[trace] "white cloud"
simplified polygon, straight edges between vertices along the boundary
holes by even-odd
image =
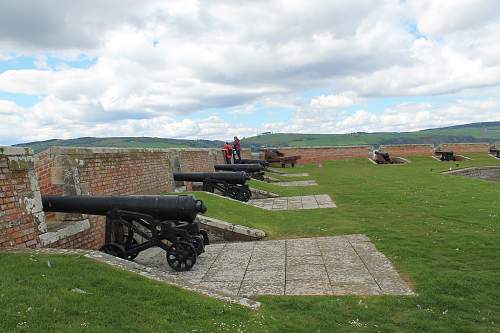
[[[358,103],[359,101],[355,93],[351,92],[347,92],[334,95],[322,95],[315,97],[311,99],[310,106],[314,108],[326,108],[324,109],[333,108],[344,108],[352,106]]]
[[[169,2],[150,0],[140,2],[125,0],[62,2],[54,0],[26,1],[0,1],[0,50],[0,61],[10,61],[12,56],[27,55],[35,57],[35,69],[19,69],[0,72],[0,91],[41,96],[38,104],[28,109],[4,101],[2,107],[12,113],[2,121],[0,139],[6,141],[40,138],[118,134],[145,135],[149,132],[178,137],[231,137],[232,127],[218,117],[202,122],[194,113],[208,109],[225,109],[231,114],[259,114],[259,108],[286,108],[296,110],[290,123],[263,124],[281,131],[342,132],[361,130],[401,129],[405,130],[450,123],[498,119],[498,114],[492,108],[455,102],[446,107],[420,106],[416,109],[404,104],[374,114],[365,110],[372,98],[389,97],[451,95],[458,101],[463,96],[494,101],[499,100],[500,70],[500,4],[496,1],[406,1],[391,0],[380,2],[366,0],[332,1],[195,1]],[[76,59],[82,54],[96,60],[94,64],[84,69],[52,65],[46,57]],[[304,92],[315,90],[332,92],[304,101]],[[245,136],[262,130],[238,125]],[[23,123],[17,134],[11,130],[14,120]],[[360,109],[352,114],[341,110],[354,106]]]

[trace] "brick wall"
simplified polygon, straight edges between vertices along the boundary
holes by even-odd
[[[53,147],[35,156],[35,164],[43,194],[72,195],[117,195],[156,194],[174,190],[174,185],[172,173],[176,171],[193,172],[214,172],[213,165],[217,163],[224,163],[221,149],[142,149]],[[104,241],[104,226],[105,218],[98,216],[82,216],[82,220],[78,222],[82,230],[77,229],[61,230],[41,236],[43,246],[63,248],[79,248],[92,249],[100,247]],[[54,219],[65,219],[67,214],[47,214],[49,229]]]
[[[323,147],[293,147],[279,148],[278,150],[288,156],[300,155],[302,157],[298,161],[299,164],[304,164],[314,162],[316,163],[328,160],[337,160],[353,158],[366,158],[370,157],[371,150],[371,146],[367,145],[360,146],[345,146]]]
[[[490,144],[488,143],[449,143],[447,144],[442,144],[437,148],[439,149],[448,151],[452,151],[455,153],[487,153],[489,152]]]
[[[40,193],[34,170],[33,159],[31,150],[22,148],[0,147],[0,247],[26,247],[35,248],[40,246],[38,235],[46,230],[44,215],[42,211]]]
[[[434,146],[430,144],[407,144],[403,145],[380,145],[379,149],[390,154],[392,156],[413,156],[424,155],[426,156],[433,155],[434,151]]]

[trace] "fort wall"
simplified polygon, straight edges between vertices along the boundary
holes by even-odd
[[[219,149],[154,149],[53,147],[36,155],[26,148],[0,147],[0,247],[48,247],[94,249],[98,248],[104,243],[104,218],[90,215],[74,214],[43,213],[41,195],[126,195],[157,194],[174,191],[175,185],[172,176],[172,172],[212,172],[214,163],[224,163],[223,152]],[[369,145],[356,146],[279,148],[286,156],[301,155],[300,164],[330,160],[370,157],[373,148]],[[384,145],[379,148],[395,156],[430,155],[434,152],[433,145]],[[469,152],[488,152],[489,144],[461,144],[453,143],[440,146],[460,153]],[[241,156],[251,158],[249,149],[244,149]]]

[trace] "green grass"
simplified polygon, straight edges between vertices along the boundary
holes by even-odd
[[[325,162],[322,169],[312,164],[292,171],[309,173],[320,185],[308,188],[286,188],[268,184],[253,185],[286,195],[327,193],[335,200],[339,208],[283,212],[271,212],[202,193],[195,194],[206,201],[211,216],[264,230],[273,239],[364,233],[390,259],[401,273],[415,288],[417,296],[341,297],[259,297],[264,306],[258,311],[243,309],[133,276],[78,257],[49,257],[55,263],[50,270],[46,264],[47,256],[40,256],[38,262],[32,262],[29,256],[1,254],[0,262],[0,318],[9,318],[0,322],[0,331],[18,331],[16,324],[24,320],[30,324],[30,331],[84,331],[81,322],[88,322],[87,331],[203,332],[222,331],[221,327],[235,325],[245,332],[500,332],[500,183],[449,175],[440,173],[457,164],[440,162],[428,157],[413,157],[408,165],[389,166],[375,165],[365,159]],[[460,162],[458,167],[481,165],[500,165],[499,161],[485,155],[471,155],[472,161]],[[92,294],[79,295],[68,291],[76,286]],[[30,305],[34,310],[25,312]]]

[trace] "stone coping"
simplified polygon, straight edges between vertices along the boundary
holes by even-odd
[[[412,147],[416,146],[425,147],[434,147],[434,145],[432,144],[381,144],[383,145],[379,145],[379,147]]]
[[[490,165],[486,166],[477,166],[471,167],[459,168],[451,170],[447,170],[440,172],[446,174],[450,174],[459,173],[464,171],[468,171],[484,169],[499,169],[500,167],[500,165]]]
[[[43,151],[37,154],[48,151],[52,154],[64,154],[68,155],[89,154],[123,153],[164,153],[171,152],[194,151],[222,151],[222,148],[139,148],[107,147],[76,147],[56,146],[52,146]],[[246,149],[242,149],[243,151]]]
[[[85,230],[90,229],[90,223],[88,219],[77,221],[71,221],[71,223],[64,227],[56,231],[51,231],[44,233],[40,234],[39,236],[42,246],[46,246],[56,242],[67,237],[74,235]]]
[[[29,249],[20,249],[9,248],[5,249],[0,249],[0,252],[13,253],[32,253],[55,254],[81,255],[90,259],[107,264],[113,267],[117,268],[140,275],[149,279],[175,286],[189,291],[199,293],[226,302],[239,305],[253,309],[259,309],[262,304],[258,301],[225,293],[211,288],[188,282],[190,281],[180,280],[174,275],[134,262],[109,255],[99,251],[74,249],[37,249],[33,250]],[[187,274],[190,272],[181,272],[177,274]]]
[[[18,156],[33,155],[33,152],[31,148],[23,147],[22,147],[1,146],[0,147],[0,155],[9,156]]]
[[[300,147],[270,147],[265,149],[269,149],[284,150],[301,149],[333,149],[352,148],[370,148],[373,146],[371,145],[349,145],[341,146],[343,145],[339,146],[320,146]]]
[[[266,237],[266,233],[260,229],[252,228],[235,224],[221,220],[211,217],[199,214],[197,217],[200,224],[226,231],[239,235],[249,237],[258,240],[262,239]]]

